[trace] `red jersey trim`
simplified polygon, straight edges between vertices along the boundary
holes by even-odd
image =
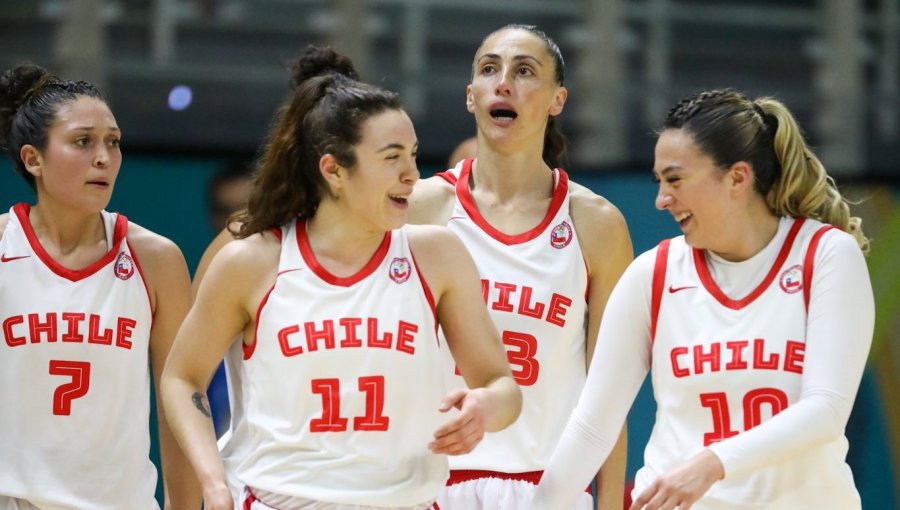
[[[282,240],[283,236],[283,234],[281,228],[275,227],[271,227],[270,231],[277,239]]]
[[[296,231],[297,240],[302,258],[309,268],[320,278],[327,283],[338,286],[349,287],[371,275],[383,261],[388,251],[392,236],[390,231],[386,232],[380,245],[367,263],[356,273],[347,277],[339,277],[334,275],[318,263],[309,243],[305,221],[298,221]]]
[[[255,320],[253,342],[247,346],[246,342],[243,346],[243,359],[248,361],[255,351],[256,346],[258,342],[258,336],[259,320],[262,312],[267,302],[277,283],[277,279],[281,272],[276,278],[272,285],[261,300],[257,309]]]
[[[705,289],[722,305],[733,310],[740,310],[755,301],[770,285],[777,275],[785,261],[790,251],[801,226],[805,222],[805,218],[796,218],[775,261],[763,281],[749,294],[743,298],[737,300],[729,298],[719,287],[711,276],[703,251],[699,249],[693,249],[695,266],[699,277]]]
[[[119,251],[122,240],[126,237],[128,222],[124,215],[118,213],[114,228],[112,245],[107,253],[98,260],[83,269],[75,270],[64,267],[51,257],[40,243],[30,223],[29,217],[30,205],[26,203],[18,203],[13,207],[13,211],[16,215],[31,247],[37,256],[51,271],[59,276],[74,282],[79,281],[96,273],[115,259]]]
[[[449,170],[436,173],[435,176],[442,178],[451,184],[456,185],[457,181],[457,176]],[[471,160],[466,160],[466,164],[471,165]]]
[[[417,275],[419,279],[434,319],[435,328],[435,332],[438,344],[440,346],[439,335],[437,335],[438,325],[435,300],[431,291],[427,283],[422,274],[414,254],[413,255],[412,250],[410,247],[410,253]]]
[[[246,487],[247,492],[247,496],[242,505],[242,510],[251,510],[254,502],[259,501],[255,494],[251,491],[249,487]]]
[[[837,229],[837,227],[830,225],[825,225],[817,230],[812,237],[808,247],[804,258],[803,271],[803,288],[804,304],[808,313],[812,280],[813,278],[815,254],[822,236],[827,232],[831,230]]]
[[[472,160],[464,160],[458,181],[456,183],[456,194],[464,209],[475,224],[479,226],[482,230],[496,240],[507,245],[521,244],[533,240],[544,232],[561,207],[568,193],[568,178],[566,172],[561,169],[553,170],[555,186],[553,192],[553,198],[546,214],[542,221],[532,229],[522,233],[513,235],[506,234],[493,227],[480,213],[470,193],[469,184],[471,173]]]
[[[659,313],[664,289],[667,270],[668,252],[669,251],[670,239],[666,239],[658,245],[653,274],[652,282],[651,305],[651,345],[655,340],[655,336]]]
[[[128,247],[138,273],[143,283],[148,301],[148,306],[151,312],[150,317],[150,326],[152,331],[153,320],[155,315],[155,311],[153,301],[150,295],[150,291],[149,286],[137,254],[126,237],[125,242]]]
[[[460,483],[476,480],[490,478],[494,478],[506,480],[522,481],[537,485],[540,481],[544,472],[542,470],[538,471],[511,473],[501,472],[486,470],[451,470],[450,475],[445,486],[451,486]],[[584,491],[590,494],[592,489],[589,485]]]

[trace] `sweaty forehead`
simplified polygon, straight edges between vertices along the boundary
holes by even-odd
[[[486,39],[479,48],[476,57],[476,61],[485,55],[494,54],[501,56],[529,56],[541,60],[547,59],[549,54],[543,42],[540,38],[528,31],[520,29],[506,29],[493,34]]]
[[[79,96],[72,100],[61,104],[56,113],[54,125],[69,128],[82,125],[87,123],[92,125],[99,122],[106,128],[117,129],[115,118],[106,103],[101,100],[95,98],[83,96]]]

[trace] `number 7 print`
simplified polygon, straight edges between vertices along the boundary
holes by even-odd
[[[49,363],[49,374],[54,375],[67,376],[71,377],[71,381],[63,384],[56,388],[53,399],[53,415],[67,416],[71,414],[71,404],[72,400],[82,397],[88,392],[90,381],[90,363],[78,361],[51,360]]]

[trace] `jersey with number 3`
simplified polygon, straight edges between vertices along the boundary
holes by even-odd
[[[502,232],[490,225],[478,210],[469,190],[472,160],[464,160],[455,168],[439,175],[456,185],[456,202],[447,226],[459,236],[474,260],[481,277],[483,294],[489,313],[502,338],[513,375],[523,393],[523,407],[519,418],[504,430],[486,435],[481,443],[469,454],[450,457],[451,469],[488,470],[509,473],[537,471],[544,468],[577,401],[585,380],[585,334],[587,307],[587,269],[569,210],[568,176],[562,168],[553,171],[553,194],[549,208],[541,222],[530,230],[512,235]],[[464,388],[464,381],[457,375],[455,385]]]
[[[158,508],[155,496],[157,474],[149,456],[150,373],[147,357],[152,316],[148,293],[137,260],[126,239],[128,220],[123,216],[102,211],[109,249],[101,259],[81,270],[70,270],[55,262],[43,248],[29,222],[29,205],[19,204],[10,209],[9,220],[0,242],[0,320],[3,338],[0,348],[0,373],[3,377],[0,393],[0,495],[24,499],[41,508],[143,509]]]
[[[810,219],[781,218],[780,232],[787,231],[772,263],[764,269],[766,276],[739,298],[729,298],[712,277],[705,252],[689,247],[681,236],[662,243],[658,249],[653,280],[652,323],[652,384],[658,408],[656,421],[645,452],[645,466],[636,474],[635,493],[707,446],[748,431],[798,402],[802,389],[806,341],[807,310],[816,245],[832,227]],[[766,508],[770,509],[826,508],[859,509],[859,497],[845,459],[848,445],[844,435],[785,462],[716,482],[694,507],[701,509]]]
[[[277,279],[259,307],[255,340],[245,349],[244,392],[249,454],[237,468],[238,478],[251,488],[293,498],[342,504],[393,507],[413,506],[434,499],[448,476],[447,456],[433,454],[427,449],[435,431],[450,417],[437,411],[447,389],[440,376],[441,355],[438,341],[434,299],[420,275],[403,228],[388,232],[368,263],[351,277],[334,276],[317,261],[307,238],[305,222],[298,221],[283,229],[281,253]]]

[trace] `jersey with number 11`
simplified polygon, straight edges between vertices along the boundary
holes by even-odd
[[[387,232],[370,260],[352,276],[337,277],[318,262],[307,238],[305,222],[296,221],[282,230],[282,248],[276,281],[258,308],[255,343],[245,349],[244,383],[245,409],[250,453],[237,468],[238,478],[251,488],[301,500],[384,507],[409,507],[435,499],[448,474],[446,457],[427,450],[435,431],[450,417],[437,411],[446,391],[440,375],[441,359],[436,330],[435,302],[418,269],[404,229]]]
[[[0,495],[24,499],[41,508],[90,508],[95,509],[158,508],[155,499],[156,471],[149,458],[150,440],[148,431],[150,384],[148,348],[152,314],[148,293],[136,259],[126,239],[128,222],[124,216],[102,212],[109,250],[100,260],[81,270],[66,269],[48,255],[29,223],[29,205],[19,204],[10,209],[9,220],[0,242],[0,318],[3,340],[0,344],[0,416]]]

